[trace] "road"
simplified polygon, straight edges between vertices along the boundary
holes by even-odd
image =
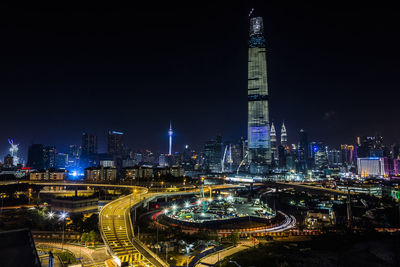
[[[320,186],[316,186],[306,185],[301,183],[293,182],[288,183],[282,182],[276,182],[276,184],[283,185],[287,187],[298,187],[307,189],[312,190],[320,191],[328,193],[336,194],[341,195],[347,195],[348,193],[349,192],[335,189],[327,188]],[[353,195],[357,195],[357,193],[352,191],[350,191],[350,194]]]
[[[116,261],[127,262],[134,264],[136,266],[151,266],[164,267],[168,265],[154,253],[137,239],[133,237],[132,243],[130,239],[131,233],[133,228],[130,216],[130,208],[135,205],[143,201],[159,196],[166,196],[170,195],[194,193],[199,192],[199,189],[193,189],[179,192],[149,192],[147,188],[139,187],[133,187],[133,193],[127,196],[122,197],[107,204],[100,212],[100,228],[103,238],[111,253],[115,258]],[[204,191],[214,190],[240,187],[235,185],[219,185],[211,187],[205,187]]]
[[[239,252],[247,249],[253,246],[255,244],[251,241],[244,241],[239,244],[235,247],[231,247],[231,248],[224,250],[219,253],[216,253],[204,258],[200,260],[198,264],[196,264],[196,267],[200,267],[214,265],[224,258],[232,255]],[[258,242],[257,240],[256,245]]]
[[[120,260],[122,262],[129,262],[139,266],[165,266],[159,263],[157,259],[150,254],[146,249],[136,243],[134,245],[130,240],[128,231],[131,232],[130,218],[129,211],[131,206],[143,199],[143,195],[149,191],[145,188],[139,188],[138,186],[133,194],[120,198],[106,205],[100,212],[100,225],[103,239],[110,249],[112,254],[117,257],[116,260]]]
[[[68,244],[64,244],[63,247],[73,253],[76,258],[82,258],[80,262],[81,262],[84,267],[97,266],[105,266],[105,261],[111,257],[107,255],[105,248],[91,249],[79,246]],[[35,242],[36,247],[49,247],[61,249],[62,245],[61,243],[51,242]]]

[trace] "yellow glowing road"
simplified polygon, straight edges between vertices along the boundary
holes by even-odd
[[[199,192],[199,189],[195,189],[178,192],[157,192],[153,193],[149,192],[147,188],[139,187],[135,187],[132,194],[117,199],[107,204],[100,212],[100,228],[102,236],[110,252],[114,257],[116,262],[128,262],[136,266],[167,266],[169,265],[159,258],[159,257],[133,236],[132,231],[133,228],[130,216],[130,208],[140,202],[155,196],[165,196],[172,195],[187,194]],[[218,185],[212,187],[212,190],[235,188],[240,186],[234,185]],[[209,191],[211,187],[205,187],[204,190]]]

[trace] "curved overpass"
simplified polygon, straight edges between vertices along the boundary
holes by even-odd
[[[132,187],[134,192],[130,195],[119,198],[105,205],[100,212],[99,218],[100,228],[100,232],[110,254],[113,255],[116,261],[127,262],[133,263],[136,266],[169,266],[165,262],[138,240],[133,234],[133,227],[130,212],[131,207],[159,197],[166,197],[175,195],[192,194],[198,193],[200,189],[194,189],[178,192],[149,192],[147,188],[141,187]],[[204,191],[214,190],[231,189],[241,187],[236,185],[218,185],[211,187],[205,187]]]
[[[100,228],[100,232],[110,254],[114,256],[117,261],[133,263],[136,266],[168,266],[137,239],[133,238],[133,229],[130,214],[130,210],[131,206],[141,202],[143,198],[142,195],[148,195],[148,189],[137,187],[132,194],[120,198],[105,205],[100,212],[99,218]]]

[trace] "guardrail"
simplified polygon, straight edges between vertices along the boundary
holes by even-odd
[[[133,227],[131,217],[131,208],[134,206],[139,205],[146,201],[155,197],[169,196],[177,194],[188,194],[198,192],[198,189],[194,189],[192,190],[183,191],[177,192],[162,192],[150,194],[142,199],[140,197],[143,193],[139,194],[139,200],[130,204],[128,208],[125,209],[124,213],[126,233],[129,241],[138,252],[140,255],[139,249],[137,249],[137,245],[148,254],[157,261],[160,265],[168,267],[169,265],[163,261],[152,251],[133,235]],[[99,226],[102,239],[105,241],[107,250],[110,255],[117,256],[112,250],[109,245],[107,238],[103,231],[102,224],[103,211],[107,209],[109,205],[115,204],[116,201],[120,201],[128,197],[132,197],[132,193],[130,195],[122,197],[110,202],[106,205],[100,210]],[[221,186],[221,188],[214,188],[216,189],[220,189],[235,188],[239,186],[227,185],[229,186]],[[144,194],[147,194],[148,190],[147,188],[137,187],[138,188],[146,190]],[[142,255],[149,263],[149,259]],[[211,186],[208,190],[212,190]],[[129,222],[125,221],[129,219]]]
[[[139,251],[140,249],[144,250],[155,259],[160,263],[160,265],[168,267],[169,265],[164,263],[161,259],[142,243],[133,236],[133,228],[131,216],[131,206],[141,205],[139,204],[144,201],[139,198],[139,202],[133,202],[126,208],[124,212],[124,216],[125,230],[129,241],[137,251],[146,261],[151,262],[150,260]],[[124,199],[130,198],[134,195],[131,194],[120,198],[116,200],[109,203],[102,208],[100,212],[100,217],[99,221],[101,236],[105,242],[109,254],[113,256],[117,256],[110,247],[107,237],[104,233],[102,227],[102,223],[103,212],[107,209],[109,205],[115,204],[116,201],[120,201]],[[148,193],[147,187],[144,194]],[[138,249],[137,244],[141,247]]]
[[[143,203],[146,199],[145,198],[142,200],[139,199],[139,202],[134,203],[132,206],[127,209],[126,209],[125,213],[126,212],[129,214],[125,217],[128,218],[128,219],[130,227],[128,232],[128,228],[127,226],[127,231],[128,237],[133,244],[133,240],[137,243],[148,253],[159,262],[161,263],[165,263],[164,262],[161,258],[159,258],[157,254],[156,254],[152,251],[137,238],[134,235],[134,230],[132,222],[131,213],[131,209],[133,206],[137,206]],[[167,264],[163,265],[168,267],[169,265]],[[140,197],[142,193],[140,195],[139,193],[139,197],[140,199]]]
[[[207,257],[211,255],[222,251],[223,250],[224,250],[222,245],[209,249],[204,251],[192,258],[190,262],[186,265],[182,266],[169,266],[172,267],[195,267],[198,262],[203,258]],[[225,251],[227,249],[226,247]]]

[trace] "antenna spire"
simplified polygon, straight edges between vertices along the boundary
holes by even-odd
[[[249,13],[248,17],[252,17],[251,16],[254,10],[254,8],[252,8]]]

